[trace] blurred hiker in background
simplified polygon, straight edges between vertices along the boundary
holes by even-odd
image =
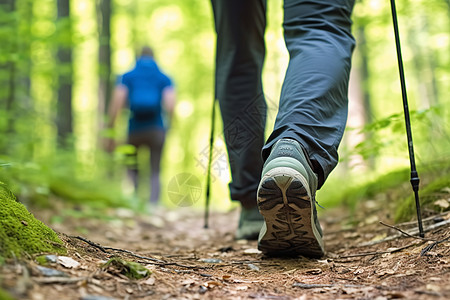
[[[160,163],[167,130],[171,121],[175,105],[176,98],[172,80],[160,70],[154,58],[153,50],[149,47],[143,47],[141,54],[137,59],[135,67],[130,71],[119,77],[113,93],[109,109],[109,128],[113,128],[119,114],[123,108],[128,107],[129,110],[128,137],[127,143],[134,146],[136,151],[132,156],[132,162],[128,167],[128,174],[134,185],[135,193],[137,192],[139,180],[139,170],[137,162],[137,156],[141,147],[148,147],[150,151],[150,197],[149,201],[152,206],[158,203],[160,195]],[[114,143],[111,139],[106,146],[108,151],[112,151],[114,147]]]
[[[278,113],[272,133],[264,143],[264,135],[267,109],[262,84],[262,73],[265,54],[266,0],[212,0],[212,5],[217,35],[215,96],[219,101],[224,126],[224,134],[229,157],[232,179],[229,186],[231,199],[242,203],[242,209],[236,238],[258,239],[258,248],[268,255],[302,255],[320,258],[324,253],[321,228],[317,217],[315,195],[338,162],[337,150],[343,134],[347,118],[347,94],[352,52],[355,43],[351,33],[351,14],[355,0],[315,1],[285,0],[283,25],[285,42],[290,58],[281,92]]]

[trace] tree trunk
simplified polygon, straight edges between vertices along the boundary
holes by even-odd
[[[103,118],[111,96],[111,48],[110,44],[111,36],[110,22],[111,18],[111,0],[99,0],[97,10],[99,34],[99,88],[98,111],[98,117],[99,123],[98,127],[100,131],[103,129]]]
[[[32,6],[32,0],[26,0],[21,2],[22,10],[21,18],[23,18],[19,25],[22,29],[19,34],[19,51],[23,57],[28,59],[22,59],[18,68],[18,84],[20,87],[20,94],[21,104],[25,107],[31,110],[33,103],[31,100],[31,80],[30,76],[31,70],[31,43],[32,39],[31,26],[33,17]]]
[[[10,29],[9,38],[1,43],[4,45],[2,45],[4,53],[7,58],[5,62],[1,67],[3,73],[1,77],[4,80],[2,84],[5,88],[6,92],[2,93],[1,101],[4,103],[4,108],[7,113],[8,118],[7,127],[3,129],[8,133],[12,133],[14,126],[14,112],[13,108],[16,95],[16,68],[17,70],[16,62],[13,58],[13,54],[17,52],[17,21],[12,17],[1,21],[2,27]],[[15,0],[1,0],[0,5],[1,9],[9,16],[13,16],[16,6]]]
[[[367,45],[366,38],[365,30],[365,26],[359,26],[357,30],[358,38],[360,42],[359,43],[360,50],[359,50],[361,62],[361,68],[362,90],[362,96],[364,111],[364,116],[365,124],[372,123],[373,119],[373,114],[370,97],[369,86],[369,65]]]
[[[70,37],[58,46],[57,56],[59,64],[58,71],[58,87],[57,110],[57,128],[59,144],[65,147],[68,146],[68,138],[73,133],[72,116],[72,74],[73,76],[72,63],[71,27],[70,20],[70,0],[57,0],[57,16],[58,22],[63,30],[62,35]]]
[[[355,60],[358,59],[359,63],[357,66],[353,67],[350,75],[349,96],[349,116],[347,126],[353,128],[361,128],[373,121],[373,113],[370,99],[369,84],[369,60],[366,42],[365,25],[360,25],[356,27],[355,33],[358,43],[357,50],[355,54]],[[354,155],[357,153],[351,153],[350,158],[344,166],[348,169],[357,167],[362,169],[363,171],[368,168],[373,168],[375,162],[373,156],[364,161],[362,156]],[[356,145],[365,140],[373,138],[371,133],[367,132],[364,134],[359,133],[356,131],[347,131],[345,135],[345,142],[348,149],[354,149]]]

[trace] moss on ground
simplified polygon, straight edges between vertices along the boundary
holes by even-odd
[[[422,214],[426,211],[431,211],[440,212],[449,211],[450,207],[445,208],[435,204],[437,200],[443,199],[448,201],[450,194],[448,189],[450,189],[450,175],[448,174],[438,178],[426,186],[419,190],[419,197],[421,205]],[[414,195],[412,195],[400,201],[395,214],[395,221],[400,222],[409,221],[416,216],[416,211]]]
[[[0,299],[3,300],[14,300],[14,299],[9,293],[5,291],[0,288]]]
[[[367,199],[372,199],[377,195],[383,193],[391,193],[396,190],[401,186],[409,183],[409,169],[400,169],[385,174],[362,184],[357,184],[349,187],[346,185],[342,186],[342,181],[339,181],[336,186],[331,186],[327,192],[322,194],[323,195],[319,200],[319,204],[322,200],[328,208],[335,206],[344,205],[353,211],[357,206],[358,203]]]
[[[0,262],[6,258],[17,257],[19,258],[26,254],[43,253],[50,253],[65,254],[66,250],[62,242],[54,231],[38,220],[26,209],[24,205],[16,201],[14,194],[2,183],[0,183]]]
[[[141,279],[149,276],[152,273],[142,265],[138,263],[124,260],[117,257],[113,257],[104,264],[103,267],[105,269],[112,268],[114,271],[124,275],[131,279]]]
[[[414,194],[410,184],[410,168],[402,168],[402,169],[391,171],[363,184],[348,185],[343,187],[335,185],[326,188],[326,192],[322,191],[319,203],[323,202],[328,207],[342,205],[346,206],[353,214],[359,203],[366,200],[385,199],[379,201],[386,201],[393,204],[395,222],[403,222],[412,220],[416,218]],[[423,217],[450,210],[450,205],[446,207],[445,203],[450,197],[450,170],[448,161],[437,161],[439,162],[428,163],[420,166],[420,171],[421,187],[419,191]],[[380,198],[377,198],[379,194],[384,196]],[[342,180],[337,183],[342,185]],[[441,200],[439,203],[435,202]]]

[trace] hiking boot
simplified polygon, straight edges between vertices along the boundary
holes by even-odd
[[[264,254],[275,256],[289,256],[300,255],[317,258],[324,255],[324,249],[322,237],[322,231],[317,216],[315,204],[315,195],[317,187],[317,176],[313,171],[307,158],[301,146],[297,141],[290,139],[280,139],[272,148],[271,153],[264,165],[262,173],[262,178],[258,188],[257,198],[259,210],[265,221],[258,238],[258,247]]]
[[[263,225],[264,220],[259,211],[257,206],[249,209],[242,207],[240,215],[239,224],[236,232],[235,239],[257,240],[260,231]]]

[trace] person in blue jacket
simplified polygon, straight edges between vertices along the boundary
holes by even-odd
[[[267,109],[262,84],[262,73],[265,54],[266,0],[211,0],[217,36],[216,59],[215,95],[219,102],[224,126],[224,134],[229,158],[232,180],[229,186],[231,199],[241,203],[242,209],[236,237],[247,239],[258,239],[258,249],[269,255],[303,255],[317,258],[324,254],[322,231],[317,217],[315,195],[338,162],[338,147],[342,138],[347,118],[347,94],[352,52],[355,44],[351,31],[351,15],[355,0],[283,0],[284,15],[283,26],[285,43],[290,56],[281,92],[278,113],[272,132],[266,142],[264,135]]]
[[[128,126],[128,144],[133,145],[136,149],[134,156],[133,162],[129,167],[128,172],[133,182],[136,191],[137,189],[139,180],[138,175],[137,154],[140,147],[148,147],[150,151],[150,167],[151,171],[150,182],[151,191],[149,200],[152,205],[157,204],[160,196],[160,164],[166,132],[173,114],[175,103],[175,92],[172,81],[167,75],[162,72],[155,61],[152,49],[146,46],[142,50],[140,57],[137,59],[135,67],[130,71],[120,76],[113,92],[111,102],[109,109],[109,127],[112,128],[120,112],[123,108],[128,107],[130,112]],[[107,148],[111,151],[114,146],[110,142]]]

